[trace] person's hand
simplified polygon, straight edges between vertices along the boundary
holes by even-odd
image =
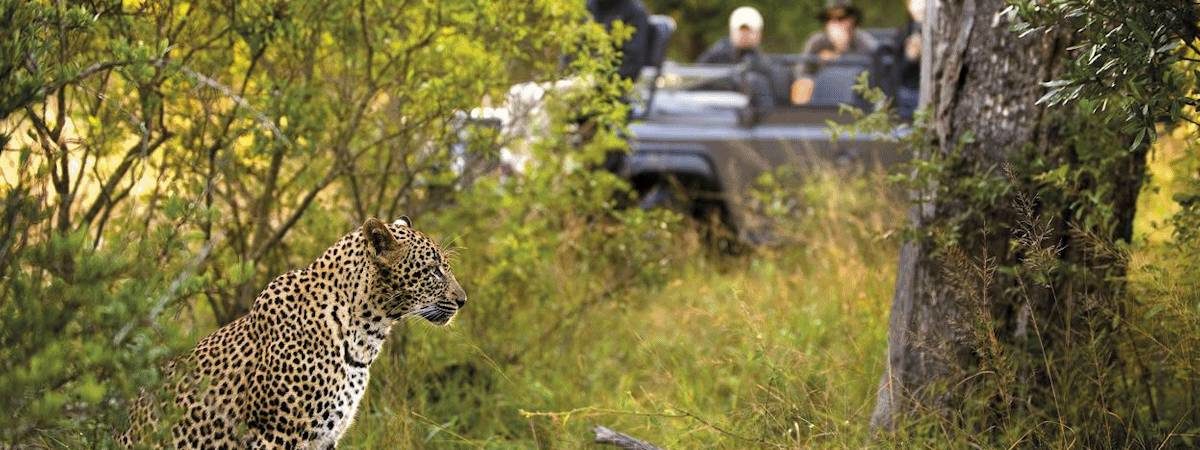
[[[792,104],[799,105],[807,104],[811,99],[814,88],[814,83],[811,78],[803,77],[798,78],[792,83],[790,93],[790,99]]]
[[[921,37],[920,33],[914,33],[905,39],[904,54],[907,60],[914,61],[919,60],[922,46]]]

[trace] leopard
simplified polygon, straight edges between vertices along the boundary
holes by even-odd
[[[157,432],[179,449],[334,449],[352,424],[370,379],[370,369],[395,324],[411,316],[439,326],[449,325],[468,299],[451,270],[446,253],[427,235],[413,228],[411,220],[403,217],[391,223],[370,217],[360,227],[340,239],[306,267],[277,276],[256,298],[248,312],[200,340],[192,351],[168,364],[166,371],[171,379],[164,404],[174,398],[175,414],[166,425],[157,424],[166,416],[145,391],[131,409],[129,428],[117,438],[124,447],[142,446]]]

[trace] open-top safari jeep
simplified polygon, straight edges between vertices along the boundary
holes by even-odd
[[[890,97],[896,93],[894,50],[887,45],[872,54],[846,55],[834,61],[816,61],[807,56],[795,54],[768,54],[769,72],[758,76],[769,81],[770,92],[752,92],[743,82],[749,66],[682,64],[664,60],[662,56],[674,24],[667,16],[653,16],[652,62],[644,71],[630,129],[630,151],[617,166],[617,172],[630,181],[638,193],[641,207],[671,207],[704,220],[719,220],[742,241],[761,242],[769,235],[768,221],[755,212],[749,201],[754,183],[765,172],[785,168],[800,175],[817,165],[880,167],[902,161],[907,157],[895,144],[867,134],[846,134],[833,138],[828,122],[846,123],[850,117],[839,112],[843,104],[869,109],[876,107],[866,102],[852,89],[862,72],[869,72],[872,85],[883,87]],[[810,91],[802,104],[792,103],[793,68],[800,64],[810,64],[816,69],[808,80]],[[883,42],[892,42],[891,30],[871,30]],[[772,101],[755,101],[755,96],[770,95]],[[893,133],[904,133],[903,127]]]

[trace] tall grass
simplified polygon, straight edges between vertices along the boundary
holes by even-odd
[[[957,365],[944,383],[932,386],[933,392],[956,397],[948,411],[942,403],[908,416],[897,432],[883,437],[891,444],[962,448],[1194,448],[1200,440],[1200,409],[1196,407],[1200,373],[1200,290],[1197,252],[1199,241],[1182,225],[1196,216],[1179,213],[1171,199],[1196,190],[1194,147],[1175,138],[1159,141],[1149,186],[1140,197],[1134,242],[1112,242],[1077,227],[1069,230],[1071,242],[1096,262],[1116,262],[1126,268],[1118,290],[1058,290],[1050,281],[1060,272],[1077,281],[1096,274],[1079,272],[1058,258],[1069,249],[1055,238],[1050,223],[1035,212],[1037,197],[1020,191],[1013,193],[1014,223],[1006,225],[1011,233],[1010,244],[1024,255],[1018,266],[1003,266],[993,257],[950,246],[940,262],[954,294],[967,301],[966,316],[959,319],[969,333],[970,349],[977,362],[972,366]],[[1018,316],[1015,328],[1007,332],[993,315],[990,287],[1001,276],[1013,277],[1016,288],[1002,293],[1002,299],[1032,309],[1046,289],[1055,307],[1066,310],[1061,320],[1039,321],[1036,315]]]
[[[841,448],[885,445],[929,447],[986,442],[1075,448],[1088,442],[1171,447],[1195,442],[1194,380],[1200,366],[1194,265],[1161,231],[1173,209],[1155,206],[1173,182],[1162,174],[1167,162],[1185,157],[1164,140],[1153,168],[1155,185],[1144,196],[1135,246],[1122,250],[1131,260],[1129,299],[1115,299],[1109,308],[1123,308],[1129,335],[1105,340],[1081,340],[1078,352],[1044,363],[1060,385],[1060,411],[1049,423],[1032,415],[1007,421],[992,439],[978,440],[969,430],[932,415],[914,420],[938,428],[939,432],[873,436],[867,426],[883,364],[899,237],[907,204],[881,173],[849,174],[829,169],[807,175],[804,184],[774,189],[763,201],[777,203],[779,244],[735,256],[711,255],[688,229],[666,225],[655,246],[634,252],[652,254],[627,261],[607,257],[587,258],[600,244],[583,238],[598,231],[590,220],[567,221],[561,232],[574,249],[559,248],[521,264],[527,270],[516,285],[507,277],[485,278],[499,284],[467,287],[477,293],[456,324],[440,330],[419,322],[407,323],[374,368],[369,392],[345,448],[578,448],[590,445],[593,425],[604,425],[668,448]],[[503,256],[480,247],[539,236],[468,235],[456,239],[462,247],[456,271],[465,274],[486,271]],[[616,279],[648,264],[656,264],[657,282],[621,285]],[[1121,421],[1155,408],[1173,424],[1127,422],[1142,431],[1120,430]],[[1119,370],[1082,364],[1115,353],[1129,365]],[[1089,374],[1151,378],[1097,380]],[[1124,395],[1103,404],[1094,395]],[[1116,346],[1088,347],[1088,342],[1112,343]],[[1136,436],[1168,436],[1152,442]],[[506,293],[532,298],[498,298]]]
[[[348,448],[577,448],[591,441],[590,427],[602,424],[670,448],[741,448],[865,444],[868,420],[883,363],[897,243],[886,235],[902,223],[904,204],[878,173],[853,179],[831,171],[812,175],[802,188],[783,192],[799,206],[782,226],[783,244],[734,257],[708,255],[691,232],[677,232],[668,237],[671,261],[662,284],[623,291],[623,297],[568,310],[547,305],[524,311],[497,311],[471,304],[449,331],[411,322],[374,367],[369,395],[345,444]],[[529,282],[556,285],[563,305],[580,304],[569,297],[592,293],[598,281],[589,277],[588,261],[557,261]],[[496,339],[528,346],[518,357],[486,350],[504,348]],[[486,270],[471,263],[472,248],[465,248],[457,273]],[[480,305],[499,300],[475,295],[471,301]],[[475,242],[475,236],[463,236],[459,243]],[[583,231],[569,229],[558,232],[573,235]]]

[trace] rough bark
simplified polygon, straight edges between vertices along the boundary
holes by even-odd
[[[1002,166],[1036,157],[1071,165],[1073,156],[1064,140],[1061,111],[1049,111],[1036,102],[1045,92],[1040,83],[1054,79],[1070,61],[1063,55],[1073,39],[1065,32],[1035,33],[1023,37],[1011,32],[1004,0],[930,0],[924,32],[923,101],[930,114],[927,146],[918,157],[934,159],[956,154],[956,161],[943,176],[1004,179]],[[953,410],[954,390],[966,379],[976,374],[983,350],[970,325],[982,313],[995,327],[995,340],[1003,346],[1029,337],[1029,323],[1038,323],[1045,333],[1036,345],[1041,349],[1054,348],[1056,328],[1073,320],[1068,292],[1096,293],[1120,287],[1105,279],[1057,279],[1046,289],[1033,289],[1001,273],[978,293],[965,292],[952,274],[954,263],[929,239],[919,238],[902,246],[891,314],[887,360],[871,422],[875,429],[890,429],[898,418],[919,406]],[[1019,266],[1024,255],[1010,245],[1021,219],[1021,210],[1009,197],[989,203],[962,192],[935,196],[936,185],[915,193],[921,201],[910,211],[909,220],[918,229],[932,229],[970,210],[970,218],[961,223],[953,246],[970,260],[992,258],[997,265]],[[1050,220],[1052,245],[1062,245],[1056,258],[1082,268],[1102,267],[1109,273],[1122,263],[1096,257],[1071,235],[1081,221],[1069,198],[1052,201],[1033,201],[1036,215]],[[1115,212],[1112,227],[1103,228],[1102,239],[1128,240],[1138,191],[1144,171],[1144,154],[1131,151],[1122,164],[1113,166],[1112,178],[1128,188],[1107,191],[1105,199]],[[1029,174],[1017,174],[1012,192],[1034,192]],[[1020,382],[1045,383],[1044,377],[1030,376]],[[1017,288],[1024,289],[1024,296],[1010,295]]]

